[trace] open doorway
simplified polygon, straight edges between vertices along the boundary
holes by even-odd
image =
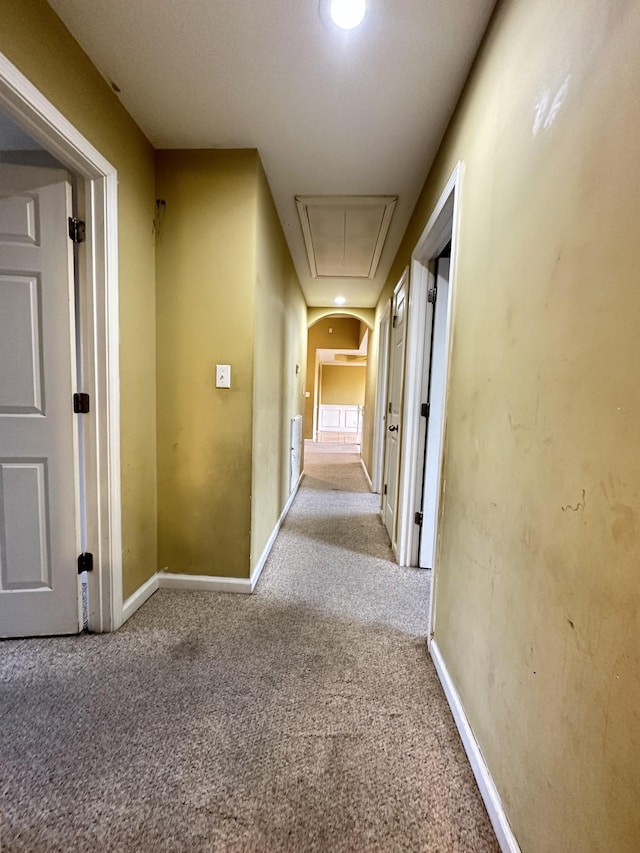
[[[323,318],[310,326],[308,333],[307,379],[304,432],[305,439],[316,443],[347,444],[356,446],[360,452],[364,406],[369,329],[366,323],[355,317],[340,315],[332,315]]]
[[[81,627],[78,590],[78,570],[89,563],[77,559],[90,546],[94,569],[87,576],[88,605],[86,626],[93,631],[112,631],[122,622],[122,554],[120,516],[120,496],[117,244],[117,176],[115,170],[99,153],[6,58],[0,55],[0,108],[17,130],[31,139],[33,145],[23,155],[23,168],[42,169],[46,164],[28,166],[28,159],[50,157],[60,173],[76,179],[76,204],[85,206],[85,244],[77,262],[81,291],[76,318],[74,310],[73,271],[67,243],[64,248],[68,294],[64,301],[68,317],[66,339],[61,345],[68,350],[68,388],[89,396],[90,411],[82,430],[85,483],[81,490],[79,467],[79,429],[69,412],[77,419],[72,394],[62,393],[66,427],[54,426],[50,434],[75,449],[70,465],[76,470],[64,490],[64,500],[71,499],[73,520],[67,524],[61,565],[75,617],[70,616],[69,624],[48,626],[38,616],[38,607],[44,614],[52,609],[42,605],[52,587],[48,560],[55,558],[49,544],[58,530],[46,522],[46,488],[56,453],[24,451],[34,463],[15,463],[8,452],[5,459],[15,488],[12,499],[16,511],[28,502],[35,525],[39,525],[39,545],[31,550],[30,563],[38,571],[31,577],[3,578],[4,590],[14,600],[19,593],[29,593],[32,622],[7,625],[4,635],[70,633]],[[52,398],[41,385],[43,403],[18,401],[17,391],[40,387],[24,377],[38,378],[38,372],[48,357],[43,336],[47,324],[56,326],[58,322],[43,315],[38,274],[30,282],[21,274],[20,280],[7,287],[5,298],[17,320],[29,325],[29,316],[42,321],[41,326],[30,325],[33,332],[6,390],[6,423],[13,415],[10,409],[22,408],[22,417],[31,417],[25,435],[50,412]],[[40,203],[29,189],[21,190],[20,177],[14,188],[7,177],[5,197],[22,198],[22,202],[5,204],[6,215],[21,215],[25,238],[36,244],[40,220],[34,212]],[[61,223],[66,231],[71,191],[63,177],[57,195],[65,208]],[[25,556],[27,537],[18,523],[16,542],[21,541]],[[6,270],[14,273],[12,260],[6,257]],[[46,178],[41,183],[45,190],[55,182]],[[14,580],[25,588],[11,590]],[[5,553],[4,566],[9,567],[9,555]],[[82,364],[80,378],[76,371],[76,364]],[[79,329],[77,348],[74,327]],[[82,522],[81,505],[87,512]],[[6,242],[15,246],[18,238]],[[82,361],[75,358],[81,349]]]
[[[398,558],[401,565],[419,565],[434,569],[434,583],[431,590],[437,581],[438,520],[443,489],[442,469],[445,448],[448,369],[452,342],[452,322],[455,291],[455,261],[457,252],[461,185],[463,168],[460,162],[453,172],[412,254],[411,273],[411,309],[408,321],[403,440],[398,528]],[[431,631],[434,624],[431,613]]]

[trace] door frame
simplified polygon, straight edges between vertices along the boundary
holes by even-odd
[[[88,629],[95,632],[113,631],[122,624],[122,539],[121,516],[119,358],[117,187],[117,171],[5,56],[0,53],[0,107],[51,153],[64,166],[84,183],[86,238],[85,262],[80,272],[84,295],[80,329],[85,387],[80,389],[90,394],[92,414],[84,426],[87,535],[94,558],[94,571],[88,574],[89,614]]]
[[[451,257],[449,279],[449,295],[447,319],[448,337],[445,372],[445,396],[442,429],[446,433],[448,402],[449,367],[453,338],[452,320],[456,289],[456,279],[460,221],[460,203],[464,164],[458,161],[412,253],[407,338],[407,354],[405,384],[404,429],[401,456],[401,473],[398,527],[398,561],[401,566],[417,565],[419,540],[419,528],[415,521],[415,513],[421,496],[424,437],[421,421],[424,358],[427,329],[427,293],[434,277],[428,267],[429,261],[440,253],[450,239],[451,243]],[[436,533],[436,555],[430,594],[429,617],[429,637],[434,627],[434,589],[436,580],[440,537],[439,524]]]
[[[391,299],[389,299],[384,308],[378,326],[378,340],[377,381],[373,436],[373,455],[372,492],[380,494],[382,490],[383,470],[384,464],[385,438],[384,422],[386,422],[386,404],[388,381],[389,355],[389,342]],[[386,339],[383,340],[382,330],[386,321]]]

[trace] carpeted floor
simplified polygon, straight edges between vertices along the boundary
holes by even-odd
[[[307,474],[253,596],[159,591],[116,635],[3,642],[0,646],[0,847],[2,851],[299,851],[498,851],[497,845],[425,645],[428,573],[396,567],[377,510],[377,497],[369,494],[358,458],[349,448],[311,447],[306,458]]]

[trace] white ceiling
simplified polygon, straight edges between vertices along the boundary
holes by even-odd
[[[48,0],[105,77],[119,87],[121,101],[156,148],[257,148],[261,155],[296,268],[309,306],[331,305],[338,294],[347,298],[346,306],[374,307],[420,190],[466,78],[496,0],[367,0],[368,13],[362,26],[347,33],[330,25],[322,0],[231,0]],[[398,195],[398,202],[374,279],[311,278],[295,202],[295,195],[360,195]]]

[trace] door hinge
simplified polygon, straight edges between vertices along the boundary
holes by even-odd
[[[85,571],[93,571],[93,554],[90,552],[82,552],[78,557],[77,564],[78,562],[78,575]]]
[[[387,495],[387,484],[384,485],[384,489],[383,491],[384,495]]]
[[[428,402],[426,403],[422,403],[421,406],[421,416],[428,419],[430,412],[430,403]]]
[[[74,393],[73,398],[73,409],[74,413],[83,413],[81,414],[89,413],[90,409],[90,398],[88,393]]]
[[[73,243],[77,244],[85,242],[86,238],[86,226],[84,221],[74,217],[69,217],[68,221],[69,231],[69,236]]]
[[[437,296],[437,287],[434,286],[428,290],[427,297],[427,299],[428,303],[435,304]]]
[[[421,527],[423,523],[423,513],[421,512],[416,512],[415,515],[414,520],[415,524]]]
[[[396,314],[394,314],[392,320],[392,327],[395,328],[398,320],[398,315]]]
[[[392,403],[393,402],[389,401],[388,406],[388,413],[391,414],[392,412]]]

